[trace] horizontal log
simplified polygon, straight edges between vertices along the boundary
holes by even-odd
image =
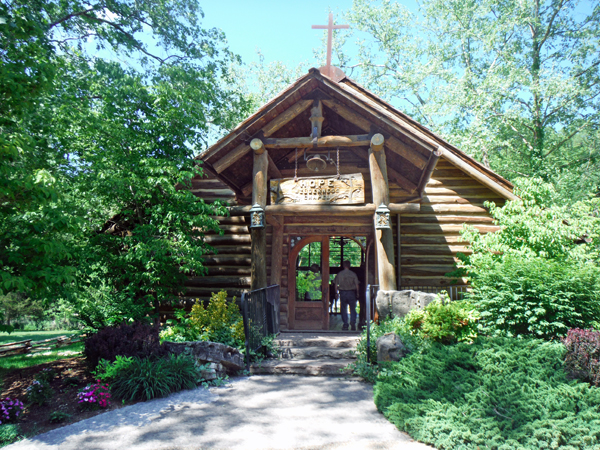
[[[250,254],[251,250],[251,245],[220,245],[214,246],[217,252],[216,255],[237,255]]]
[[[305,225],[344,225],[348,222],[355,226],[366,225],[370,225],[374,222],[371,216],[360,216],[354,217],[348,221],[345,221],[341,218],[333,218],[325,216],[318,216],[314,217],[310,216],[287,216],[285,219],[285,225],[294,225],[298,224]]]
[[[251,257],[248,255],[239,256],[237,255],[212,255],[210,256],[203,256],[201,259],[202,264],[206,266],[220,265],[233,266],[250,266],[251,262]]]
[[[421,267],[407,266],[402,266],[402,275],[406,277],[413,276],[438,276],[442,277],[457,269],[453,266],[425,266]]]
[[[440,187],[445,186],[450,187],[454,186],[459,187],[485,187],[485,186],[473,179],[467,176],[458,178],[444,179],[437,179],[434,174],[429,180],[426,186],[431,187]]]
[[[250,234],[247,235],[224,235],[226,236],[213,235],[205,236],[204,239],[205,242],[214,246],[218,245],[237,244],[251,243]]]
[[[455,215],[467,213],[488,213],[488,210],[481,205],[473,205],[451,204],[438,204],[434,205],[421,205],[420,211],[426,213],[450,213]]]
[[[203,277],[189,277],[184,284],[187,287],[211,287],[227,289],[227,288],[242,287],[250,287],[251,277],[219,276],[205,276]]]
[[[445,195],[478,198],[498,198],[498,195],[485,186],[473,187],[468,187],[454,186],[450,187],[446,186],[442,187],[431,187],[427,186],[425,190],[425,195],[429,196],[436,195]]]
[[[488,225],[493,224],[494,220],[492,217],[480,216],[470,216],[464,215],[460,216],[448,215],[437,215],[415,214],[400,215],[402,224],[432,224],[436,223],[443,224],[448,224],[452,223],[461,224],[466,223]]]
[[[504,199],[497,197],[480,196],[466,197],[446,195],[434,196],[430,196],[424,195],[421,202],[423,204],[471,204],[482,205],[484,201],[492,201],[498,204],[504,204]]]
[[[438,245],[401,245],[402,254],[403,256],[422,255],[454,255],[458,253],[463,253],[467,255],[472,253],[471,248],[467,246],[453,245],[445,245],[442,244]]]
[[[267,205],[265,209],[267,214],[280,215],[294,215],[298,214],[315,215],[339,215],[343,216],[362,215],[373,215],[376,208],[375,204],[357,205],[313,205],[291,204],[285,204],[283,205]],[[420,209],[420,205],[416,203],[405,203],[399,204],[391,202],[388,206],[391,212],[395,214],[399,213],[418,212]],[[230,209],[232,211],[241,212],[249,211],[252,206],[238,206]]]
[[[401,228],[401,232],[402,236],[407,235],[443,234],[459,234],[463,228],[462,224],[403,224]],[[498,231],[500,227],[495,225],[472,225],[482,233]]]
[[[417,244],[459,244],[468,245],[468,242],[462,239],[462,237],[457,235],[445,235],[431,235],[425,236],[421,235],[417,236],[413,235],[402,235],[401,242],[402,240],[402,244],[408,245]]]
[[[220,224],[224,225],[233,224],[238,225],[242,224],[246,224],[246,221],[244,216],[212,216],[211,218],[217,220]]]
[[[225,290],[229,298],[236,296],[238,299],[245,290],[246,289],[240,288],[223,288],[223,289],[204,287],[187,287],[184,294],[181,298],[193,298],[194,296],[203,297],[210,297],[213,293],[217,293],[221,290]]]
[[[335,235],[368,235],[374,232],[374,226],[351,226],[349,223],[344,225],[330,226],[319,226],[289,225],[284,226],[285,232],[295,234],[302,236],[319,235],[328,235],[326,234]]]
[[[493,177],[471,163],[461,158],[457,155],[447,150],[444,150],[444,158],[459,169],[478,181],[485,185],[504,198],[511,200],[515,200],[517,198],[509,187],[505,187],[500,181],[493,178]]]
[[[319,137],[316,141],[316,148],[328,148],[341,146],[345,147],[370,146],[370,135],[365,134],[363,135],[333,136],[325,136]],[[315,140],[310,137],[296,137],[294,138],[268,138],[263,140],[264,146],[269,149],[311,148],[315,148]]]
[[[409,266],[436,265],[451,265],[460,261],[457,257],[451,255],[445,256],[444,255],[432,256],[426,254],[422,254],[424,255],[401,256],[401,263],[402,267]]]
[[[222,266],[207,267],[207,276],[250,276],[251,272],[250,265],[246,266],[224,266],[220,265]]]

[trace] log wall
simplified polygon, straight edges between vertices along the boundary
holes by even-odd
[[[441,157],[426,187],[420,212],[403,214],[394,218],[395,255],[400,261],[399,287],[416,286],[449,286],[453,280],[443,275],[454,270],[454,263],[458,261],[456,253],[470,254],[468,244],[461,239],[460,232],[464,223],[473,225],[483,233],[495,231],[499,228],[493,224],[493,220],[483,205],[484,201],[493,201],[501,205],[506,201],[500,196],[449,163]],[[398,253],[398,220],[400,227],[400,253]],[[455,284],[462,285],[466,284],[466,280],[461,279]]]

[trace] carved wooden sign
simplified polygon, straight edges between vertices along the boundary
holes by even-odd
[[[359,204],[365,202],[364,185],[364,179],[362,173],[352,174],[340,175],[339,180],[336,175],[332,176],[323,176],[299,178],[296,181],[292,178],[276,179],[272,179],[270,183],[271,200],[271,204],[288,204],[292,203],[297,204]]]

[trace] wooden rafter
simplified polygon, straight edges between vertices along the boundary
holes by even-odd
[[[342,146],[345,147],[350,147],[369,146],[371,135],[366,134],[364,135],[332,136],[324,136],[317,139],[316,141],[309,137],[283,138],[269,138],[263,140],[265,147],[276,149],[283,148],[287,149],[292,148],[325,148]]]

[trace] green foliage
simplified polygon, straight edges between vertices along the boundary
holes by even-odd
[[[321,279],[317,279],[318,274],[314,273],[310,271],[297,271],[296,278],[296,289],[298,293],[298,299],[304,299],[307,293],[312,292],[320,291],[321,285]]]
[[[176,312],[177,322],[171,320],[168,325],[160,334],[161,340],[165,340],[177,342],[199,340],[217,342],[241,349],[245,347],[245,340],[242,316],[235,301],[227,302],[227,292],[221,291],[212,294],[206,309],[201,301],[197,301],[188,315],[183,311]]]
[[[542,448],[592,449],[599,445],[600,420],[597,415],[600,405],[600,390],[587,384],[567,381],[563,368],[564,347],[561,343],[527,339],[496,338],[477,341],[473,344],[460,343],[449,346],[434,344],[411,354],[380,375],[375,386],[375,402],[379,410],[400,429],[409,433],[414,439],[434,445],[438,449],[472,449],[483,448],[506,450],[515,448],[536,450]]]
[[[352,33],[359,33],[357,61],[339,53],[340,64],[347,74],[390,101],[395,102],[410,116],[446,138],[455,145],[510,179],[522,176],[538,176],[566,185],[561,191],[568,201],[579,200],[597,189],[600,183],[600,154],[597,125],[600,119],[598,99],[600,74],[596,54],[600,38],[600,13],[594,5],[568,0],[559,2],[527,0],[516,2],[445,0],[424,0],[412,10],[400,2],[389,0],[378,1],[354,0],[352,8],[344,19],[350,21]],[[349,36],[341,32],[340,47]]]
[[[463,301],[451,301],[446,293],[442,293],[422,310],[416,309],[411,310],[406,316],[404,320],[413,334],[416,334],[422,338],[431,340],[445,344],[455,343],[461,341],[472,340],[476,335],[476,325],[478,318],[477,313],[469,302]]]
[[[193,359],[186,355],[169,355],[165,358],[119,358],[113,363],[104,362],[98,366],[97,376],[102,380],[111,382],[111,390],[114,395],[127,401],[142,400],[144,401],[159,397],[163,397],[181,390],[194,388],[200,380],[200,375]]]
[[[200,24],[201,10],[196,0],[162,1],[134,4],[119,0],[106,4],[68,0],[64,2],[20,0],[0,4],[0,62],[0,294],[17,293],[48,304],[60,298],[70,301],[81,320],[94,329],[157,312],[159,302],[169,302],[179,294],[184,276],[203,273],[200,256],[209,250],[200,237],[217,223],[208,216],[225,213],[221,204],[205,205],[188,191],[192,178],[203,173],[194,158],[214,135],[232,127],[247,110],[247,101],[228,87],[231,78],[226,67],[236,58],[226,49],[224,36],[217,30],[204,30]]]
[[[502,260],[480,272],[473,282],[473,290],[469,297],[481,315],[480,324],[484,333],[501,333],[515,336],[528,335],[545,338],[565,335],[570,328],[586,328],[594,325],[600,316],[600,269],[593,264],[576,265],[540,258],[525,258],[514,255],[506,255]]]
[[[491,214],[501,228],[498,232],[481,235],[472,228],[466,227],[463,237],[471,242],[473,254],[464,260],[464,266],[473,288],[469,298],[481,315],[481,326],[484,333],[502,333],[512,335],[532,335],[546,338],[565,335],[569,328],[584,328],[594,325],[600,311],[600,270],[598,266],[600,246],[600,198],[578,202],[568,207],[556,202],[556,194],[552,186],[536,180],[521,183],[518,192],[520,199],[507,202],[505,206],[489,205]]]
[[[396,333],[410,352],[415,351],[423,345],[423,340],[418,334],[414,334],[404,318],[395,317],[382,319],[379,324],[372,322],[370,326],[370,349],[367,348],[366,327],[362,331],[361,336],[357,344],[356,355],[356,361],[350,365],[355,374],[370,382],[374,383],[381,368],[376,365],[377,353],[376,342],[378,338],[388,333]],[[371,364],[367,362],[367,351],[369,351]]]
[[[0,424],[0,447],[5,446],[20,440],[21,436],[19,427],[15,424]]]
[[[32,383],[26,390],[27,394],[27,400],[32,403],[36,403],[39,405],[43,405],[53,396],[54,392],[50,385],[48,381],[35,379]]]
[[[72,415],[62,411],[54,411],[50,414],[49,418],[49,422],[52,423],[61,423],[69,421]]]

